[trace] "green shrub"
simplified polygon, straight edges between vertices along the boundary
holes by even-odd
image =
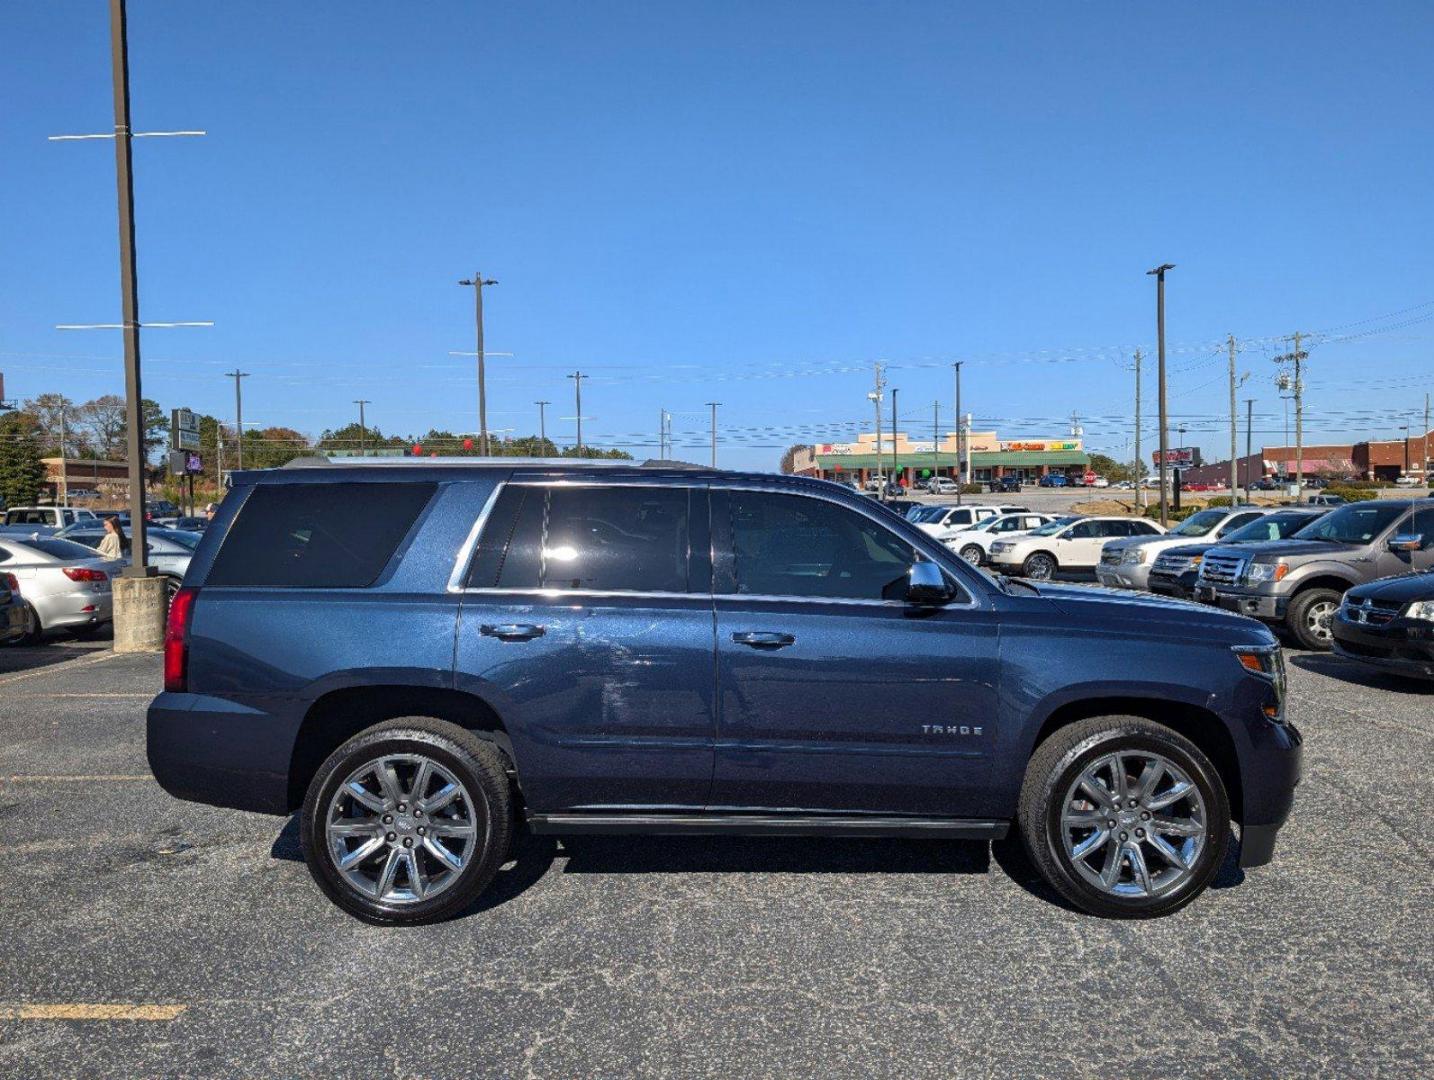
[[[982,484],[976,483],[967,483],[960,488],[963,495],[976,495],[985,493],[985,488]]]
[[[1354,502],[1371,500],[1380,497],[1381,492],[1375,484],[1368,487],[1355,487],[1342,484],[1337,486],[1331,486],[1325,489],[1327,493],[1339,496],[1347,502]]]
[[[1187,505],[1178,510],[1170,509],[1167,516],[1169,522],[1180,522],[1197,512],[1203,507]],[[1144,516],[1156,520],[1160,518],[1160,510],[1158,502],[1146,507]]]
[[[1207,501],[1207,507],[1227,507],[1233,505],[1233,500],[1231,496],[1222,495],[1211,498]]]

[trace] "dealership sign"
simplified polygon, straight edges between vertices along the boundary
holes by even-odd
[[[192,411],[186,408],[176,408],[172,410],[171,425],[171,449],[179,451],[198,451],[200,447],[200,438],[198,418]]]
[[[1001,451],[1028,452],[1075,451],[1080,450],[1080,443],[1076,441],[1021,441],[1019,442],[1003,442],[999,443]]]
[[[1200,454],[1198,448],[1181,448],[1167,449],[1165,456],[1166,464],[1184,468],[1200,466]],[[1160,454],[1158,450],[1152,453],[1152,462],[1158,467],[1160,463]]]

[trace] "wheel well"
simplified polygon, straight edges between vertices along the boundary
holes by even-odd
[[[361,686],[333,691],[316,700],[307,712],[296,737],[289,768],[288,801],[290,810],[297,808],[320,765],[337,748],[358,733],[382,721],[407,716],[427,716],[446,721],[491,739],[504,753],[511,765],[513,758],[511,743],[501,719],[488,703],[471,694],[447,689],[409,686]]]
[[[1201,707],[1178,702],[1144,698],[1107,697],[1080,700],[1061,706],[1047,718],[1031,748],[1031,753],[1058,729],[1088,718],[1112,715],[1134,715],[1164,725],[1176,731],[1199,747],[1213,762],[1227,790],[1234,820],[1243,821],[1243,797],[1239,764],[1233,740],[1227,728],[1217,715]]]
[[[1344,579],[1334,576],[1319,576],[1300,582],[1292,595],[1291,600],[1296,596],[1313,588],[1324,588],[1331,589],[1341,594],[1353,587],[1352,583]]]

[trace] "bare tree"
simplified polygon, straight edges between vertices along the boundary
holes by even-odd
[[[124,460],[126,453],[124,444],[126,427],[124,399],[116,395],[104,395],[78,406],[80,426],[87,436],[91,446],[99,457],[110,460]]]

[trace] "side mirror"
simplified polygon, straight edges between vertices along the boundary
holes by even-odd
[[[905,598],[907,603],[928,606],[944,604],[950,599],[950,591],[945,577],[937,564],[927,561],[918,561],[910,567],[907,589]]]
[[[1387,546],[1390,551],[1397,552],[1415,552],[1421,550],[1424,537],[1420,534],[1397,534],[1389,540]]]

